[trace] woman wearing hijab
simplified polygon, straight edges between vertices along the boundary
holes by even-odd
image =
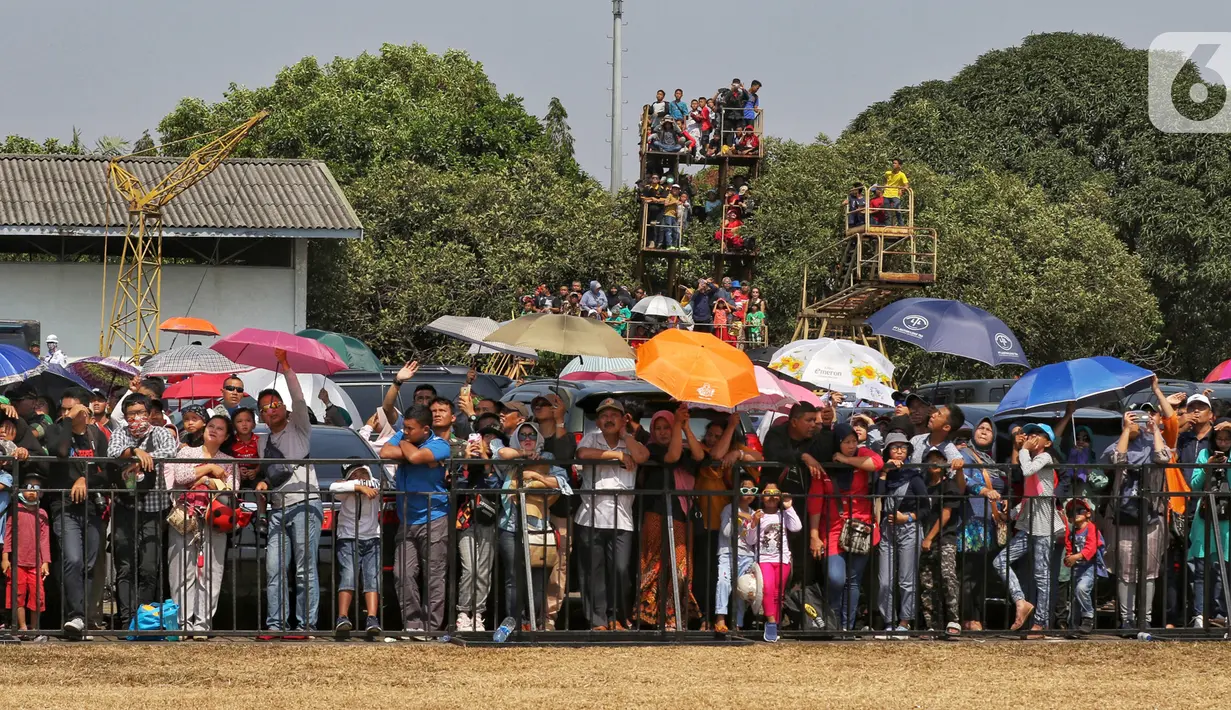
[[[649,490],[693,490],[697,466],[705,457],[704,449],[691,430],[687,405],[682,403],[675,413],[662,409],[653,415],[650,427],[649,462],[639,468],[640,487]],[[640,591],[638,615],[641,622],[653,626],[659,625],[659,600],[665,598],[665,622],[662,626],[664,630],[676,630],[677,620],[671,577],[663,574],[663,557],[667,547],[667,503],[665,495],[650,494],[642,499],[643,521],[641,528]],[[679,586],[681,603],[686,605],[685,626],[689,619],[700,618],[701,614],[692,591],[692,566],[688,543],[689,514],[693,503],[687,496],[673,495],[670,500],[675,548],[675,577]],[[684,454],[685,442],[689,453]]]
[[[983,418],[973,431],[969,445],[960,450],[967,465],[964,470],[967,497],[963,511],[963,526],[958,539],[958,550],[961,555],[963,627],[968,630],[983,630],[983,602],[987,594],[987,580],[996,573],[990,567],[991,553],[1002,545],[1001,540],[1007,540],[1008,534],[1005,496],[1008,490],[1004,471],[988,467],[996,465],[996,444],[997,432],[994,422],[989,418]]]
[[[511,472],[503,481],[502,511],[499,521],[498,545],[505,574],[506,615],[514,620],[514,629],[521,626],[524,612],[530,604],[535,604],[535,620],[541,628],[544,618],[542,614],[545,581],[551,570],[547,564],[529,569],[534,598],[527,602],[522,597],[524,590],[525,541],[528,534],[533,534],[536,547],[545,535],[553,535],[548,518],[548,509],[561,493],[572,494],[565,469],[548,463],[554,458],[552,453],[544,450],[544,440],[536,424],[525,422],[518,426],[512,446],[501,448],[497,455],[502,459],[517,459],[525,461],[519,473]],[[524,490],[544,490],[550,493],[525,493],[525,508],[526,530],[519,534],[521,497],[516,492],[519,486]]]
[[[1131,411],[1125,414],[1122,431],[1117,442],[1107,447],[1103,454],[1104,461],[1122,468],[1115,468],[1109,500],[1103,511],[1108,523],[1098,526],[1107,532],[1108,566],[1116,577],[1118,603],[1122,630],[1136,627],[1138,575],[1144,572],[1146,578],[1145,621],[1150,621],[1156,580],[1162,567],[1164,538],[1161,514],[1166,503],[1164,497],[1152,502],[1145,494],[1164,491],[1164,470],[1150,465],[1169,463],[1171,454],[1163,439],[1161,428],[1155,427],[1147,412]],[[1138,548],[1145,527],[1145,551]]]
[[[879,542],[879,527],[873,517],[871,480],[883,466],[882,458],[866,447],[860,447],[854,429],[847,423],[839,423],[832,428],[836,450],[832,458],[835,464],[824,478],[814,479],[808,495],[808,511],[810,522],[810,552],[814,558],[826,560],[828,577],[827,597],[829,605],[839,617],[842,630],[849,630],[854,627],[860,593],[860,583],[872,550]],[[871,529],[869,549],[863,553],[842,548],[842,532],[849,520]]]

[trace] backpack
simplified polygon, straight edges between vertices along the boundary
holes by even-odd
[[[781,608],[800,621],[800,628],[807,631],[837,631],[841,628],[836,615],[829,605],[826,597],[817,583],[811,583],[805,588],[798,585],[792,587],[784,596]]]

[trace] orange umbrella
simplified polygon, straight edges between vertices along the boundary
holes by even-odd
[[[709,334],[669,328],[639,347],[636,371],[638,377],[655,385],[679,401],[730,408],[759,395],[754,365],[745,353]]]
[[[166,320],[158,327],[161,331],[187,334],[208,335],[216,336],[220,335],[215,325],[205,319],[189,317],[174,317]]]

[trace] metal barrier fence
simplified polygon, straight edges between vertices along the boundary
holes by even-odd
[[[513,641],[568,643],[627,641],[746,641],[764,634],[759,618],[773,618],[785,639],[952,636],[952,621],[963,635],[1004,635],[1024,603],[1034,608],[1014,634],[1026,634],[1036,623],[1048,635],[1116,634],[1182,638],[1224,638],[1231,591],[1227,578],[1229,489],[1225,470],[1208,466],[1066,466],[1058,471],[1092,507],[1090,521],[1105,541],[1102,561],[1071,558],[1076,504],[1063,497],[1014,497],[1021,469],[1007,465],[969,466],[945,485],[943,476],[924,494],[898,476],[882,479],[832,463],[821,480],[796,465],[762,462],[695,469],[695,476],[647,462],[634,474],[619,462],[450,459],[448,487],[394,491],[384,469],[388,460],[243,460],[239,464],[365,465],[382,484],[377,498],[307,486],[275,491],[91,490],[75,497],[71,489],[40,489],[43,517],[17,499],[26,490],[18,483],[8,516],[10,566],[5,605],[13,609],[52,600],[33,634],[127,638],[222,636],[277,638],[334,635],[334,622],[344,613],[355,627],[340,638],[394,636],[489,644],[500,620],[511,619]],[[228,532],[201,518],[195,529],[167,516],[184,493],[201,496],[198,506],[252,521]],[[179,605],[181,629],[131,631],[128,623],[140,604],[158,604],[167,598]],[[23,471],[91,462],[128,466],[131,460],[31,458],[7,463],[19,483]],[[1201,490],[1183,493],[1166,490],[1167,468],[1191,471]],[[101,614],[92,594],[113,579],[116,611]],[[336,536],[342,519],[367,544]],[[744,595],[758,589],[760,604],[754,617]],[[368,634],[363,626],[373,607],[380,631]],[[217,464],[217,459],[177,459],[166,463]],[[1095,488],[1093,471],[1107,476],[1107,488]],[[61,626],[81,617],[81,635]],[[766,486],[778,486],[777,508]]]

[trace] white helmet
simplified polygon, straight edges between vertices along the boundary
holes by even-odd
[[[58,338],[55,334],[47,335],[46,343],[51,344],[53,343],[58,344]]]

